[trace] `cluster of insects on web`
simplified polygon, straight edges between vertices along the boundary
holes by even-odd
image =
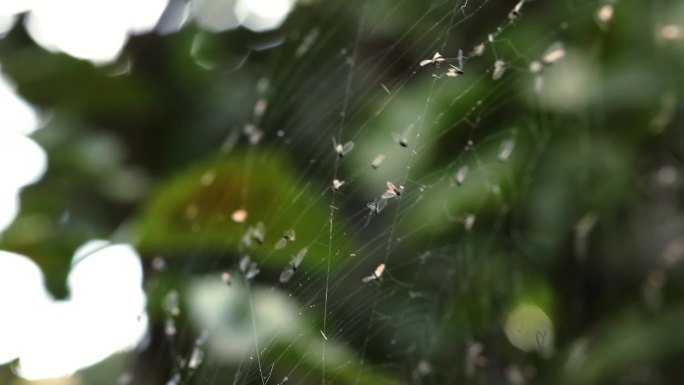
[[[447,65],[446,72],[432,74],[433,78],[440,79],[444,76],[451,78],[455,78],[465,74],[465,62],[472,59],[482,56],[485,52],[487,47],[487,43],[491,46],[496,60],[491,68],[491,79],[498,80],[503,77],[507,69],[511,67],[510,63],[499,57],[494,47],[496,41],[498,36],[502,31],[500,26],[495,33],[488,34],[486,43],[482,42],[474,46],[466,56],[461,48],[456,57],[452,58],[445,57],[439,52],[435,52],[431,58],[421,60],[418,64],[419,67],[423,67],[430,66],[437,70],[443,65]],[[543,72],[545,68],[560,60],[564,57],[566,52],[563,43],[559,42],[554,42],[547,50],[540,59],[532,61],[529,65],[529,70],[535,77],[534,88],[537,93],[542,92],[543,82]],[[528,0],[519,0],[508,14],[509,23],[514,23],[522,14],[523,7]],[[601,7],[597,15],[597,20],[600,25],[605,25],[609,21],[612,16],[612,5]]]

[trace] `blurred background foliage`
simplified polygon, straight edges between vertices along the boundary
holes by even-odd
[[[368,1],[309,1],[298,4],[279,29],[258,34],[243,28],[214,33],[191,22],[175,33],[132,36],[116,63],[99,66],[39,48],[19,23],[0,42],[1,70],[16,84],[19,94],[50,117],[45,127],[31,136],[48,152],[49,170],[39,182],[22,190],[20,215],[0,237],[0,248],[29,256],[43,269],[49,291],[59,298],[67,297],[66,279],[74,249],[90,238],[132,242],[144,258],[151,322],[150,335],[142,349],[117,355],[62,381],[66,384],[115,383],[125,372],[135,384],[164,384],[173,374],[173,354],[188,354],[200,330],[213,329],[211,355],[186,383],[261,383],[256,366],[243,363],[252,350],[251,313],[259,324],[263,363],[278,360],[269,382],[321,383],[321,351],[327,353],[328,384],[455,383],[679,384],[684,376],[684,321],[682,267],[684,244],[682,102],[684,39],[662,37],[663,25],[684,26],[684,3],[677,1],[617,1],[613,21],[602,27],[595,19],[601,2],[587,0],[537,1],[525,4],[523,15],[512,24],[506,19],[514,1],[472,2],[462,9],[449,2],[372,0]],[[466,63],[466,74],[456,79],[432,79],[430,70],[417,71],[416,64],[447,43],[444,54],[453,58],[461,47],[466,53],[500,27],[495,53],[511,64],[501,82],[491,81],[493,51]],[[366,202],[383,190],[384,180],[401,180],[409,161],[411,166],[404,205],[364,225]],[[379,289],[359,289],[360,278],[375,269],[379,258],[359,262],[351,256],[382,255],[387,241],[397,241],[388,268],[393,277]],[[567,58],[545,71],[542,95],[533,92],[534,78],[526,67],[556,40],[565,42]],[[251,288],[236,278],[229,292],[217,277],[222,270],[237,273],[238,260],[247,252],[261,269]],[[310,250],[301,267],[308,273],[293,290],[273,284],[292,256],[305,245]],[[164,335],[164,300],[170,289],[180,292],[183,312],[177,319],[178,340],[171,344]],[[420,155],[397,151],[390,134],[412,126],[421,133]],[[342,123],[356,147],[350,156],[337,164],[330,141]],[[342,331],[323,345],[323,297],[329,279],[334,307],[326,318]],[[240,246],[246,227],[261,221],[267,226],[265,246]],[[502,140],[515,138],[514,156],[505,165],[495,160]],[[341,196],[331,202],[330,182],[336,174],[350,176]],[[279,236],[294,225],[298,240],[280,250],[272,250]],[[256,124],[265,137],[254,146],[242,132],[247,124]],[[457,190],[451,179],[458,168],[469,165],[468,182]],[[21,384],[6,365],[0,372],[2,383]],[[388,156],[377,173],[368,166],[378,152]],[[235,223],[230,216],[243,207],[249,214],[245,224]],[[258,100],[268,101],[263,119],[253,113]],[[162,256],[166,265],[162,272],[151,268],[152,259]],[[464,217],[477,214],[472,230],[464,229]],[[337,219],[328,228],[331,209]]]

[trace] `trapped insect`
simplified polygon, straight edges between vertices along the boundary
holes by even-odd
[[[333,138],[333,146],[336,154],[341,158],[343,158],[348,154],[354,149],[354,144],[351,140],[343,144],[339,143],[336,142],[335,138]]]
[[[260,273],[260,271],[256,263],[251,261],[251,258],[248,256],[244,256],[239,263],[239,270],[244,274],[246,279],[250,280]]]
[[[542,57],[542,63],[546,66],[550,65],[556,62],[565,57],[565,53],[566,53],[564,45],[562,42],[555,42],[547,49]]]
[[[383,263],[377,266],[372,275],[363,278],[361,282],[366,283],[373,281],[375,281],[381,279],[385,269],[385,264]]]
[[[507,64],[502,60],[496,60],[494,64],[494,70],[492,74],[492,80],[496,80],[500,79],[503,75],[505,71]]]
[[[341,181],[337,179],[334,179],[332,182],[332,187],[334,191],[339,191],[339,190],[345,183],[345,181]]]
[[[394,141],[402,147],[408,147],[408,142],[407,138],[403,135],[396,133],[392,133],[392,137]]]
[[[546,51],[540,60],[536,60],[531,63],[529,67],[530,72],[536,75],[535,82],[535,90],[537,93],[541,92],[543,85],[543,78],[541,75],[545,67],[549,66],[565,57],[565,49],[562,42],[555,42]]]
[[[480,43],[472,49],[472,50],[468,56],[469,58],[482,56],[485,50],[485,45],[484,43]]]
[[[512,153],[515,146],[515,141],[512,139],[508,139],[501,143],[500,150],[498,156],[499,163],[500,162],[506,162],[510,157]]]
[[[280,249],[284,248],[287,244],[287,242],[291,242],[295,240],[295,233],[294,229],[289,229],[284,233],[282,238],[277,241],[274,247],[276,249]]]
[[[292,259],[287,267],[281,274],[279,279],[281,283],[287,283],[292,277],[308,252],[308,248],[305,247],[298,252],[296,256]]]
[[[404,186],[395,186],[392,182],[388,181],[386,183],[387,187],[387,191],[384,192],[381,196],[382,199],[390,199],[395,197],[399,197],[401,196],[403,192]]]
[[[462,166],[457,172],[454,177],[454,180],[457,186],[462,186],[467,176],[469,170],[468,166]]]
[[[434,52],[436,53],[433,55],[432,59],[427,59],[423,60],[419,63],[421,67],[431,64],[437,66],[441,63],[445,62],[446,59],[438,52]]]
[[[371,167],[374,169],[378,169],[385,159],[385,155],[381,154],[378,154],[373,160],[371,164]]]
[[[525,0],[520,0],[511,11],[510,11],[508,16],[511,21],[515,20],[520,16],[522,8],[525,2]]]

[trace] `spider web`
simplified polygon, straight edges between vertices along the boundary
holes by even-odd
[[[534,242],[519,216],[545,149],[563,120],[546,108],[527,65],[574,30],[565,20],[577,21],[581,28],[594,17],[597,2],[525,3],[518,18],[508,17],[515,2],[472,1],[376,1],[312,4],[295,11],[291,19],[311,16],[309,30],[283,26],[284,43],[252,54],[231,75],[253,78],[255,113],[228,130],[226,142],[215,151],[225,159],[240,159],[241,186],[226,187],[240,192],[229,196],[249,217],[235,227],[238,240],[251,239],[248,246],[237,241],[217,258],[202,258],[202,250],[173,271],[189,283],[183,288],[153,286],[167,271],[154,272],[150,288],[165,295],[166,335],[165,353],[160,356],[170,384],[243,384],[480,383],[515,378],[510,369],[534,367],[542,357],[516,352],[505,337],[502,322],[517,294],[524,290],[518,269],[527,263],[524,243]],[[274,162],[294,176],[285,191],[253,191],[250,186],[266,177]],[[286,229],[298,230],[307,223],[319,230],[287,242],[284,249],[274,248]],[[308,252],[288,282],[279,282],[280,271],[289,268],[290,258],[305,247]],[[549,15],[544,33],[530,39],[525,19]],[[248,255],[260,271],[251,279],[240,269],[239,261]],[[262,221],[265,231],[263,245],[250,238],[249,229]],[[400,188],[401,195],[381,200],[388,180]],[[333,144],[352,141],[355,148],[342,157],[336,153]],[[432,58],[436,51],[448,59],[438,65],[418,66],[419,61]],[[493,80],[496,60],[505,62],[503,77]],[[202,243],[202,223],[189,221],[196,238]],[[449,78],[446,71],[462,64],[464,74]],[[375,169],[370,163],[381,153],[385,160]],[[303,210],[293,213],[289,207],[304,200]],[[406,147],[392,140],[397,134],[406,140]],[[485,44],[482,55],[472,54],[479,44]],[[369,204],[387,204],[374,213]],[[211,179],[215,169],[206,168],[204,175]],[[229,272],[230,286],[219,278]],[[530,369],[522,375],[532,379],[536,374]],[[482,342],[487,357],[476,352]],[[333,189],[333,179],[345,182]],[[540,346],[550,342],[536,336]],[[276,200],[264,195],[279,193]],[[383,263],[381,274],[373,273]]]

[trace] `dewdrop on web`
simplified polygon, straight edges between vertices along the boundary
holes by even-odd
[[[385,264],[383,263],[377,266],[372,275],[363,278],[361,282],[366,283],[374,281],[381,279],[385,269]]]
[[[336,142],[335,138],[333,138],[333,144],[334,150],[338,157],[343,158],[352,151],[354,147],[354,143],[351,141],[349,141],[343,144],[339,143]]]

